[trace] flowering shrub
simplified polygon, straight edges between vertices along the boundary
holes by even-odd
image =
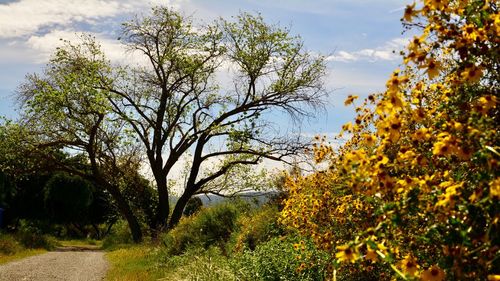
[[[354,122],[346,124],[342,129],[353,136],[337,152],[324,140],[320,140],[314,149],[315,160],[329,164],[327,169],[305,176],[289,176],[286,183],[289,193],[282,215],[282,222],[311,237],[319,248],[329,251],[332,267],[329,274],[334,276],[340,271],[352,268],[351,264],[382,264],[391,268],[396,275],[403,279],[440,280],[500,280],[500,208],[498,202],[500,195],[500,147],[499,84],[500,16],[498,12],[499,1],[425,0],[406,7],[402,21],[405,27],[420,30],[421,34],[413,38],[402,55],[405,61],[401,70],[396,70],[388,80],[385,92],[368,96],[356,109],[357,116]],[[345,105],[355,104],[356,96],[349,96]]]

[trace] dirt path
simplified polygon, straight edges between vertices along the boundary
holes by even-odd
[[[34,280],[41,281],[49,280],[86,281],[103,280],[108,266],[104,256],[104,252],[95,251],[94,249],[82,247],[64,247],[52,252],[36,256],[5,264],[0,266],[0,281],[14,281]]]

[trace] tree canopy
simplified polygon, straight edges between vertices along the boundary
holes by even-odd
[[[114,64],[108,61],[94,38],[82,35],[82,43],[67,42],[55,52],[43,74],[31,74],[20,88],[20,98],[23,102],[23,122],[30,131],[40,136],[37,147],[57,147],[85,153],[92,169],[87,173],[73,170],[72,172],[96,181],[114,196],[132,228],[139,228],[120,188],[129,170],[138,171],[143,162],[147,163],[154,178],[157,196],[152,225],[156,231],[173,226],[178,222],[189,199],[195,194],[221,191],[211,182],[244,165],[254,165],[265,159],[284,161],[303,150],[306,145],[298,133],[293,135],[279,129],[279,125],[264,117],[266,113],[281,111],[298,121],[313,114],[323,104],[326,93],[323,87],[325,68],[324,57],[305,51],[301,38],[290,35],[289,30],[265,23],[260,15],[242,14],[230,21],[221,19],[211,24],[195,24],[192,19],[165,7],[155,7],[150,14],[124,23],[120,41],[140,63],[128,65],[124,62]],[[170,217],[170,195],[168,180],[174,178],[172,168],[186,157],[190,158],[187,176],[179,198]],[[223,71],[232,78],[231,86],[227,86],[218,79]],[[69,172],[71,167],[60,165]]]

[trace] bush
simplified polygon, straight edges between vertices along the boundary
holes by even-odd
[[[42,233],[41,229],[33,223],[22,220],[19,228],[15,236],[16,240],[24,247],[30,249],[43,249],[50,250],[55,248],[57,244],[57,240]]]
[[[93,200],[91,188],[92,188],[91,184],[87,181],[78,176],[74,176],[62,173],[52,176],[46,184],[45,189],[45,205],[50,214],[51,220],[58,223],[87,222],[86,214],[89,212],[88,208]]]
[[[238,280],[235,275],[228,259],[222,252],[219,247],[209,247],[208,249],[198,248],[189,248],[186,252],[179,256],[170,257],[166,258],[164,264],[168,269],[168,273],[163,280],[193,280],[216,281],[223,280],[227,281]]]
[[[307,242],[300,243],[298,237],[290,236],[284,239],[274,238],[256,247],[254,251],[245,250],[241,255],[237,256],[231,261],[233,269],[239,279],[244,280],[260,280],[264,281],[271,280],[324,280],[327,266],[327,257],[324,253],[317,251],[311,243]]]
[[[132,237],[127,222],[123,220],[121,220],[116,223],[111,231],[103,240],[102,248],[108,250],[117,248],[121,245],[129,244],[133,242]]]
[[[16,241],[15,237],[12,235],[4,234],[0,234],[0,254],[11,255],[22,250],[22,248],[18,241]]]
[[[193,197],[189,199],[184,209],[183,214],[183,215],[188,216],[190,216],[198,212],[202,209],[203,205],[203,204],[202,200],[198,197]]]
[[[419,277],[425,280],[498,280],[500,264],[498,252],[500,241],[500,226],[498,222],[500,191],[499,149],[500,145],[500,98],[499,51],[500,47],[498,1],[455,1],[417,1],[407,6],[402,20],[405,27],[418,33],[401,53],[404,64],[391,75],[384,92],[370,95],[363,101],[353,104],[357,96],[348,96],[345,105],[352,104],[357,114],[355,120],[344,125],[342,134],[352,135],[339,148],[318,137],[313,150],[314,158],[319,164],[316,172],[305,175],[291,175],[284,181],[289,194],[283,213],[283,222],[301,232],[303,236],[313,237],[318,247],[330,248],[331,258],[343,264],[360,264],[375,262],[393,270],[393,275],[403,279],[412,280]]]
[[[165,236],[163,240],[169,253],[176,255],[183,253],[188,247],[195,246],[199,246],[206,249],[212,245],[217,245],[223,248],[237,227],[237,219],[242,209],[242,203],[223,203],[209,208],[203,209],[195,216],[182,218],[178,225]]]
[[[40,249],[40,248],[48,250],[54,249],[57,243],[56,240],[45,235],[37,234],[39,233],[33,233],[23,232],[17,234],[19,241],[25,248],[36,249]]]
[[[256,246],[273,238],[284,234],[285,230],[278,222],[279,213],[277,205],[268,205],[240,217],[238,223],[240,229],[236,234],[235,238],[236,242],[234,250],[239,251],[246,249],[254,250]]]

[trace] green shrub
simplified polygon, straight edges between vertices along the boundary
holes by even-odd
[[[202,200],[198,197],[193,197],[189,199],[184,209],[183,214],[185,216],[190,216],[198,212],[202,209],[203,205],[203,204]]]
[[[192,280],[215,281],[223,280],[226,281],[238,280],[235,275],[231,267],[227,256],[224,255],[219,247],[212,246],[207,249],[201,248],[189,248],[181,255],[170,257],[167,256],[163,264],[167,269],[167,275],[161,280]]]
[[[234,251],[241,251],[245,249],[254,250],[256,246],[271,239],[271,238],[280,236],[285,234],[285,230],[278,222],[279,211],[277,205],[267,205],[261,208],[260,208],[241,216],[238,221],[239,231],[235,235],[235,244]]]
[[[111,231],[103,240],[102,248],[108,250],[119,248],[119,247],[124,245],[133,243],[132,236],[129,229],[127,222],[123,220],[121,220],[114,225]]]
[[[63,173],[58,173],[51,177],[45,186],[45,206],[48,211],[52,222],[61,223],[82,222],[86,222],[86,215],[89,211],[88,208],[93,201],[92,192],[92,184],[78,176],[75,176]]]
[[[30,249],[43,249],[50,250],[55,248],[57,244],[56,239],[47,235],[43,234],[42,230],[36,225],[36,223],[25,221],[22,220],[19,228],[15,235],[16,240],[24,247]]]
[[[203,209],[195,215],[190,217],[184,217],[175,228],[165,235],[163,241],[169,253],[174,255],[178,255],[184,252],[190,247],[199,246],[206,249],[213,245],[217,245],[224,249],[226,242],[230,239],[231,235],[236,229],[238,217],[242,209],[237,203],[223,203],[209,208]]]
[[[13,235],[5,234],[0,234],[0,254],[11,255],[22,250],[22,248],[18,241],[17,242],[15,238]]]
[[[240,280],[260,280],[264,281],[283,280],[323,280],[326,273],[327,263],[325,253],[317,251],[311,243],[304,243],[302,250],[298,250],[294,249],[294,245],[299,244],[299,238],[290,236],[282,239],[278,238],[274,238],[264,243],[257,246],[254,251],[246,250],[241,254],[235,256],[232,260],[232,266],[234,271]]]
[[[57,240],[49,236],[37,233],[22,232],[17,234],[19,242],[26,248],[31,249],[43,249],[50,250],[55,248],[57,244]]]

